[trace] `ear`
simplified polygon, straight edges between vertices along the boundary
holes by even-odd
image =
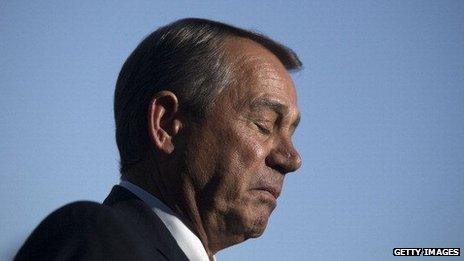
[[[169,91],[162,91],[155,94],[150,103],[148,118],[149,134],[152,142],[157,150],[169,154],[173,152],[175,147],[172,139],[177,135],[182,125],[177,113],[178,111],[179,103],[175,94]]]

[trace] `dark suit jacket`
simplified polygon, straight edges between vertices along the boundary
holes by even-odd
[[[174,260],[188,260],[164,224],[154,212],[143,201],[121,186],[115,186],[103,204],[87,201],[82,201],[69,204],[53,212],[34,230],[16,255],[15,260]]]

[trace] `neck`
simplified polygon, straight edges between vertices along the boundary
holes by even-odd
[[[198,196],[195,192],[193,184],[187,180],[177,179],[172,179],[173,176],[182,176],[180,175],[165,175],[171,177],[168,181],[161,175],[157,168],[153,168],[153,166],[147,166],[147,164],[140,164],[123,175],[122,179],[130,182],[138,186],[159,199],[174,212],[191,231],[195,233],[202,243],[207,253],[210,260],[213,260],[213,255],[223,248],[222,244],[218,244],[218,238],[208,235],[213,235],[218,233],[207,233],[210,231],[215,231],[216,224],[211,222],[203,222],[203,220],[213,221],[210,215],[204,215],[206,219],[202,219],[201,210],[197,200]],[[179,186],[171,186],[176,183]],[[208,231],[204,228],[208,227]]]
[[[227,211],[217,210],[222,208],[219,208],[215,205],[214,196],[209,193],[204,193],[208,195],[203,195],[196,193],[200,189],[195,189],[194,183],[189,178],[186,178],[182,183],[181,195],[177,196],[179,204],[177,205],[178,209],[176,210],[182,218],[184,222],[199,238],[202,242],[210,258],[220,250],[244,241],[246,239],[241,235],[235,235],[229,231],[226,222]],[[188,175],[183,176],[188,177]]]

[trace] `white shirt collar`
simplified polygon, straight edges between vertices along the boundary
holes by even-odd
[[[203,245],[198,237],[177,217],[173,211],[160,200],[138,186],[128,181],[122,180],[119,185],[127,189],[138,197],[148,205],[153,210],[166,226],[168,230],[169,230],[179,246],[188,258],[190,260],[209,261],[207,253]]]

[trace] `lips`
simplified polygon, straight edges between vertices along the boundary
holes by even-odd
[[[278,198],[281,192],[281,189],[277,187],[269,186],[263,186],[265,187],[260,187],[256,189],[259,190],[260,190],[268,192],[276,199]]]

